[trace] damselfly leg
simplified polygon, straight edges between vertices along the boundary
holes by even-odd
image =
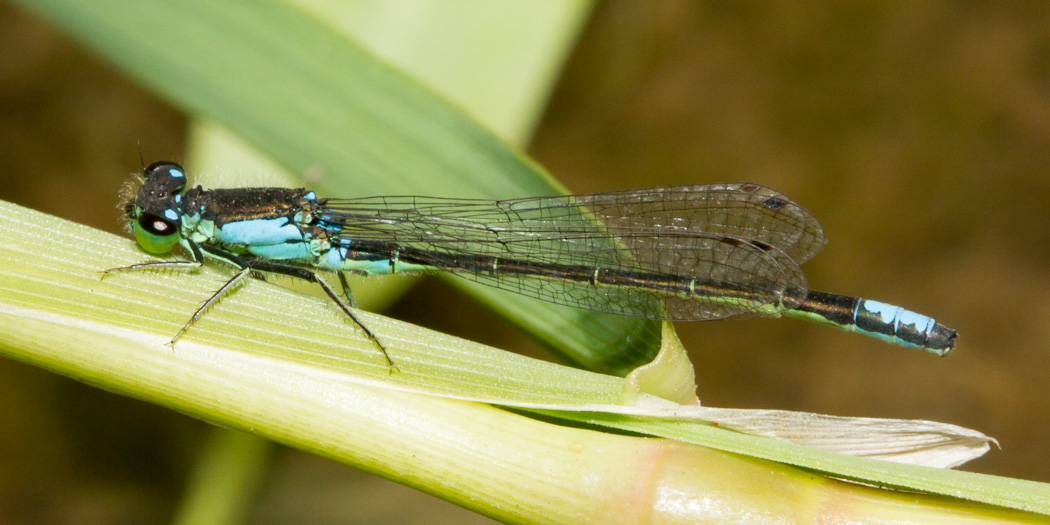
[[[196,261],[151,261],[102,271],[103,276],[114,273],[137,271],[177,270],[183,271],[200,269],[204,256],[226,263],[235,269],[236,273],[229,279],[193,313],[188,321],[168,343],[172,347],[205,312],[236,288],[255,272],[292,277],[318,284],[329,298],[352,320],[381,351],[392,369],[398,369],[384,346],[373,332],[353,314],[354,301],[349,285],[342,273],[337,271],[343,290],[349,300],[349,305],[341,299],[335,291],[317,272],[304,268],[281,264],[266,260],[245,258],[211,246],[198,246],[193,242],[189,251]]]

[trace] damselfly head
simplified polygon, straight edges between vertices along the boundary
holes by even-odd
[[[182,209],[181,205],[182,191],[186,185],[186,178],[182,167],[172,162],[157,162],[144,169],[140,184],[132,183],[133,187],[126,190],[124,210],[128,220],[129,229],[134,233],[139,245],[149,253],[160,254],[170,252],[179,241],[179,231]]]

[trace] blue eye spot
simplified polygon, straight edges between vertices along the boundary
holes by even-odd
[[[184,178],[185,176],[182,172],[176,169],[170,169],[169,171],[172,176],[178,178]]]
[[[303,197],[303,198],[307,200],[311,200],[312,201],[316,199],[316,194],[312,191],[305,193]]]
[[[181,194],[176,194],[174,200],[176,204],[181,203]]]
[[[178,221],[179,217],[177,213],[173,210],[169,209],[164,211],[164,217],[172,221]]]

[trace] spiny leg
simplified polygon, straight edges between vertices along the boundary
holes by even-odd
[[[196,310],[189,320],[175,335],[169,342],[173,349],[176,341],[212,306],[231,291],[241,284],[245,278],[249,277],[251,273],[251,267],[244,266]]]
[[[203,247],[204,251],[215,258],[238,269],[238,272],[196,310],[189,320],[175,335],[168,343],[173,348],[178,339],[215,303],[244,281],[246,277],[250,276],[251,269],[245,260],[233,254],[213,248]],[[124,267],[114,268],[101,271],[103,277],[111,273],[118,273],[135,271],[178,270],[193,270],[198,269],[202,266],[204,257],[202,250],[196,243],[187,242],[192,261],[149,261]]]
[[[200,251],[202,249],[214,258],[238,269],[237,273],[233,276],[196,310],[188,321],[175,335],[168,343],[173,347],[176,341],[212,306],[243,282],[245,278],[250,277],[252,268],[243,258],[225,251],[209,247],[198,248],[195,244],[191,244],[195,257],[202,258]]]
[[[252,261],[251,265],[253,270],[299,278],[311,282],[317,283],[323,290],[355,324],[359,326],[381,351],[392,369],[399,370],[390,357],[384,345],[380,342],[375,334],[355,316],[351,309],[339,297],[329,284],[315,272],[306,268],[288,266],[262,261]],[[340,279],[346,293],[352,302],[352,296],[349,292],[349,286],[341,272]]]
[[[112,268],[99,271],[104,278],[107,274],[146,270],[194,270],[201,267],[202,263],[195,261],[148,261],[143,263],[139,263],[123,267]]]
[[[339,278],[344,294],[348,301],[349,306],[352,308],[356,308],[356,302],[351,292],[350,287],[343,271],[337,272]]]
[[[204,313],[210,307],[240,284],[253,270],[295,277],[319,284],[325,292],[355,324],[357,324],[382,352],[392,369],[399,370],[390,357],[385,347],[373,332],[359,320],[331,287],[314,272],[304,268],[276,264],[254,259],[251,263],[242,258],[222,250],[206,246],[200,247],[195,243],[189,242],[189,249],[194,261],[150,261],[123,267],[101,270],[102,276],[112,273],[147,270],[191,270],[200,268],[204,257],[201,249],[214,258],[239,269],[237,273],[195,311],[189,320],[168,343],[172,346]],[[350,304],[356,305],[348,284],[343,273],[339,272],[341,284]]]
[[[193,258],[191,261],[162,261],[158,260],[135,264],[123,267],[112,268],[100,271],[103,278],[109,274],[135,271],[180,270],[194,270],[198,269],[202,266],[203,256],[196,244],[190,243],[190,253]]]

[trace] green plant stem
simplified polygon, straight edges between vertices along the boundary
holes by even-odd
[[[263,483],[267,476],[274,447],[271,442],[253,434],[222,428],[213,428],[198,458],[187,486],[190,491],[184,497],[173,523],[177,525],[187,525],[205,523],[216,525],[244,523],[253,502],[256,491]]]
[[[6,335],[0,348],[6,354],[120,393],[149,400],[215,423],[256,432],[271,439],[393,479],[497,519],[514,523],[694,523],[702,520],[763,522],[816,521],[827,523],[865,521],[874,516],[900,523],[993,523],[1003,519],[1038,523],[1043,517],[948,498],[892,492],[830,480],[793,467],[720,452],[671,440],[630,437],[555,425],[488,406],[347,383],[302,372],[279,362],[212,346],[174,352],[163,348],[124,350],[143,334],[128,330],[97,331],[77,316],[21,315],[7,307],[0,312],[4,325],[17,324],[19,329]],[[58,342],[52,336],[56,331],[65,334]]]

